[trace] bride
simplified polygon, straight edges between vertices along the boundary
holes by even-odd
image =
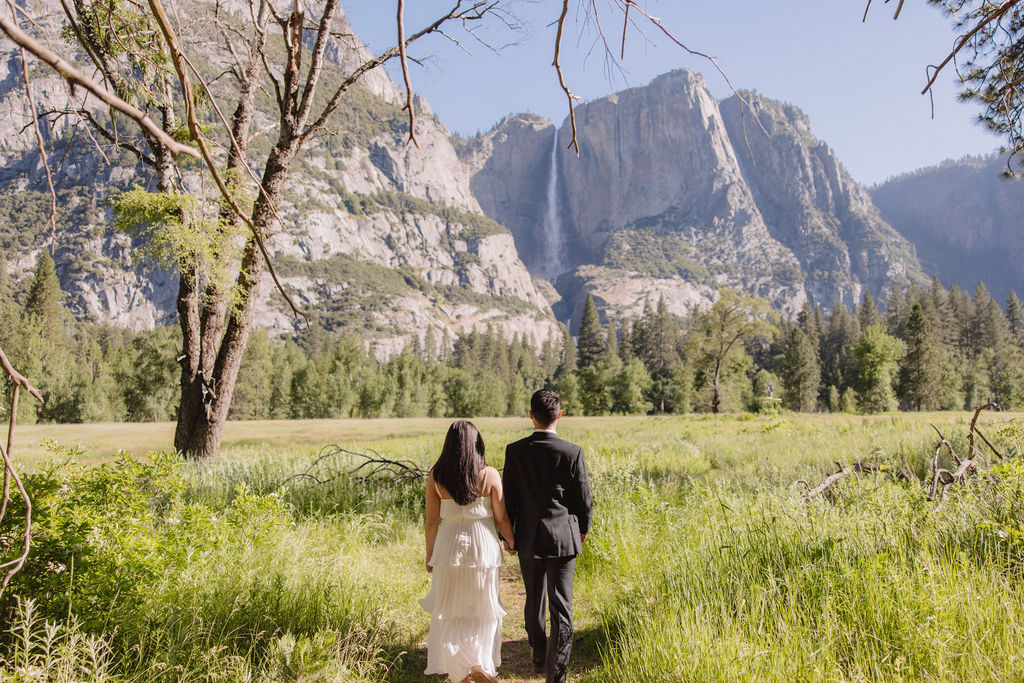
[[[505,612],[498,599],[499,572],[502,561],[501,546],[495,529],[497,525],[505,539],[513,539],[513,532],[506,512],[500,475],[495,468],[487,466],[484,457],[484,443],[476,427],[470,421],[458,420],[450,426],[440,455],[429,474],[426,487],[426,570],[432,574],[431,588],[420,605],[432,615],[428,638],[426,674],[446,674],[455,682],[496,682],[495,673],[501,663],[502,621]]]

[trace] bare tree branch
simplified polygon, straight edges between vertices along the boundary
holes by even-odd
[[[403,108],[408,111],[409,125],[408,141],[420,148],[415,135],[415,115],[413,103],[413,96],[406,49],[404,18],[404,12],[405,4],[404,0],[397,0],[397,24],[398,42],[400,63],[406,90],[406,102]]]
[[[25,526],[22,550],[18,557],[0,565],[0,569],[9,569],[0,583],[0,594],[4,591],[15,574],[22,568],[30,551],[32,535],[32,507],[31,500],[20,477],[14,468],[11,456],[20,390],[24,389],[39,402],[43,401],[42,394],[28,382],[26,378],[14,369],[1,347],[0,350],[0,364],[13,384],[6,448],[0,440],[0,452],[4,465],[4,484],[2,498],[0,502],[0,521],[5,516],[10,498],[10,485],[13,481],[25,505]]]
[[[137,122],[147,133],[160,141],[173,154],[185,154],[197,159],[201,158],[201,153],[195,148],[178,142],[159,127],[146,113],[125,101],[88,77],[61,57],[23,31],[13,22],[0,13],[0,28],[16,43],[53,68],[66,80],[74,86],[80,86],[100,99],[103,103]]]
[[[568,13],[569,0],[563,0],[561,12],[557,22],[557,26],[552,66],[555,68],[560,86],[566,96],[568,102],[571,128],[571,139],[568,147],[574,148],[578,158],[580,154],[577,131],[574,102],[578,97],[570,91],[566,83],[560,63],[560,53],[565,21]]]
[[[926,74],[930,74],[921,94],[926,94],[931,90],[940,72],[949,62],[954,60],[956,56],[970,40],[974,36],[989,24],[1000,19],[1023,0],[1005,0],[999,8],[987,15],[967,33],[961,36],[956,42],[953,49],[938,66],[930,65],[926,68]]]
[[[308,323],[308,316],[297,308],[281,284],[272,265],[270,256],[260,232],[238,204],[217,169],[216,163],[210,154],[196,117],[190,79],[185,67],[186,60],[165,12],[159,0],[149,0],[150,8],[163,34],[182,88],[185,103],[187,120],[192,137],[196,140],[201,154],[223,198],[240,219],[249,227],[275,285],[279,292],[288,304],[296,318],[301,317]]]

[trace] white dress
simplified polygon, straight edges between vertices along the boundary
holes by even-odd
[[[441,499],[441,520],[430,562],[433,569],[431,587],[426,597],[419,601],[421,606],[432,615],[428,638],[426,674],[446,674],[454,681],[462,681],[476,666],[493,676],[501,663],[502,619],[506,613],[498,598],[499,573],[503,558],[500,544],[494,524],[490,497],[481,497],[463,507],[451,499]]]

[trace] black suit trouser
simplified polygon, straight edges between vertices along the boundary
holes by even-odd
[[[543,662],[545,669],[547,683],[565,683],[572,645],[573,624],[571,607],[576,556],[541,558],[529,557],[520,553],[519,559],[526,595],[524,614],[526,629],[536,665]],[[545,636],[545,601],[550,605],[551,628],[549,635]]]

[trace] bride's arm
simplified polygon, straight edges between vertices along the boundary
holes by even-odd
[[[426,487],[425,503],[426,511],[425,515],[426,567],[428,573],[432,572],[432,568],[430,564],[440,520],[440,497],[435,486],[432,471],[428,476]]]
[[[491,499],[493,516],[499,531],[506,542],[506,547],[509,551],[514,553],[514,532],[506,508],[501,477],[496,469],[488,468],[485,481],[485,487],[489,488],[489,494]]]

